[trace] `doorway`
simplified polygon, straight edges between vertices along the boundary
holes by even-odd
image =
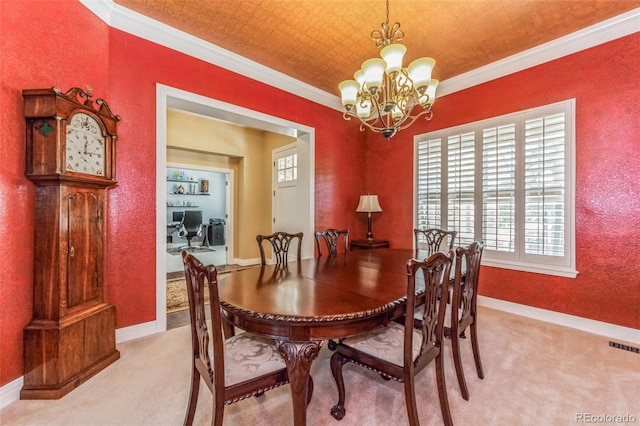
[[[299,187],[297,209],[299,228],[307,235],[313,235],[314,225],[314,160],[315,130],[310,127],[199,95],[163,85],[156,84],[156,133],[157,137],[156,150],[156,212],[166,211],[167,193],[166,171],[167,161],[166,153],[167,145],[167,109],[171,108],[257,129],[295,137],[297,142],[297,162],[299,170],[298,181]],[[164,257],[166,244],[166,222],[164,214],[156,214],[156,319],[155,324],[156,332],[166,331],[166,266]],[[303,240],[302,253],[303,258],[313,257],[313,237]],[[234,253],[228,253],[228,262],[241,263],[242,259],[236,259]]]
[[[167,197],[166,218],[167,240],[165,262],[168,279],[177,274],[183,277],[183,266],[180,250],[189,244],[203,263],[223,267],[229,264],[227,253],[233,252],[233,214],[235,202],[233,197],[234,179],[234,170],[222,168],[167,161]],[[186,211],[200,212],[203,224],[199,234],[192,238],[191,245],[180,233],[181,222]],[[172,160],[172,150],[167,150],[167,159]]]

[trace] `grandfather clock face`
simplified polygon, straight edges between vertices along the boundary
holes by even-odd
[[[98,176],[104,176],[106,155],[105,142],[106,139],[102,132],[102,129],[95,118],[85,113],[78,113],[73,115],[66,128],[66,170]]]

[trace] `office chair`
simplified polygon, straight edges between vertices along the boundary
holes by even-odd
[[[191,240],[195,237],[201,237],[203,228],[202,221],[202,211],[188,210],[184,212],[184,214],[179,230],[179,236],[182,238],[186,238],[188,243],[187,245],[180,248],[192,249]]]

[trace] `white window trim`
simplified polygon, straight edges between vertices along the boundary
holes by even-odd
[[[575,98],[564,101],[475,122],[414,136],[414,148],[413,159],[414,163],[413,200],[413,225],[417,227],[418,215],[418,143],[427,140],[440,138],[445,142],[449,135],[462,133],[500,125],[508,121],[513,121],[515,116],[540,112],[546,114],[553,110],[557,110],[566,112],[565,172],[567,185],[565,189],[566,225],[569,231],[566,240],[566,255],[560,258],[562,264],[538,263],[533,255],[526,260],[517,260],[510,254],[486,249],[483,255],[483,265],[501,268],[572,278],[577,277],[575,247]],[[481,154],[476,156],[476,165],[480,162],[480,167],[476,167],[476,178],[480,177],[481,183],[482,167],[481,150],[475,149]],[[480,241],[482,232],[481,225],[475,227],[475,238]],[[442,215],[442,219],[445,224],[447,218],[445,210]],[[476,215],[476,226],[481,220],[481,215]],[[476,191],[476,201],[482,195]],[[517,211],[517,215],[521,216],[523,212]],[[477,146],[483,142],[476,140]],[[519,186],[516,190],[520,192]]]

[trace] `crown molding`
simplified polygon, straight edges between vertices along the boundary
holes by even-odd
[[[552,41],[454,77],[444,81],[439,85],[437,93],[439,97],[459,91],[499,78],[578,52],[640,31],[640,7],[628,12]]]
[[[228,70],[341,112],[344,111],[339,97],[322,90],[222,48],[116,4],[111,0],[78,0],[86,7],[111,27],[183,53]],[[437,92],[440,97],[527,69],[640,31],[640,7],[628,12],[560,38],[441,82]]]
[[[78,0],[86,7],[111,27],[188,55],[252,79],[336,110],[342,110],[342,105],[339,97],[322,90],[222,48],[121,6],[110,0]]]

